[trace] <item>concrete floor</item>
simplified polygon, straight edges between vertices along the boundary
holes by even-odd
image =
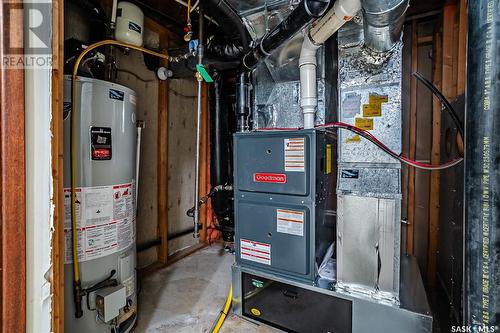
[[[142,281],[141,290],[139,297],[139,313],[138,324],[133,333],[146,332],[203,333],[209,331],[225,301],[231,281],[231,266],[235,256],[220,250],[222,245],[216,244],[201,250],[190,256],[172,265],[153,274]],[[263,333],[276,332],[276,330],[249,322],[231,314],[226,320],[220,333],[247,332]]]

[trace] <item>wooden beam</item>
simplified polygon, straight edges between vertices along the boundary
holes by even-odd
[[[53,61],[51,78],[52,82],[52,122],[51,126],[52,138],[51,146],[52,158],[53,196],[52,200],[54,205],[54,221],[53,219],[54,230],[52,234],[52,277],[51,281],[52,293],[52,332],[59,333],[64,332],[64,261],[65,257],[64,250],[64,205],[63,182],[63,121],[64,53],[64,1],[60,0],[54,0],[52,3],[53,7],[52,38]]]
[[[456,5],[448,5],[444,7],[442,25],[442,37],[438,35],[435,51],[434,78],[434,83],[443,93],[448,99],[452,100],[456,97],[458,76],[457,75],[458,44],[457,43],[458,35],[456,31]],[[428,268],[427,271],[427,283],[432,287],[436,286],[437,256],[439,237],[439,215],[440,193],[440,171],[433,171],[431,174],[429,216]],[[432,134],[431,164],[439,164],[441,159],[440,155],[441,141],[441,104],[434,96],[433,101]]]
[[[168,229],[168,145],[168,81],[160,81],[158,87],[158,114],[157,163],[157,179],[158,183],[157,187],[158,205],[158,236],[161,241],[157,254],[158,261],[163,264],[167,264],[168,254],[168,241],[167,237]],[[164,30],[156,31],[160,33],[160,49],[166,53],[168,42],[166,30],[162,28]],[[161,66],[167,66],[167,62],[162,59]]]
[[[414,245],[415,201],[415,168],[410,167],[408,171],[408,202],[407,215],[408,223],[406,231],[406,250],[407,254],[412,255],[414,252]],[[412,76],[410,84],[410,113],[409,146],[409,151],[410,159],[415,159],[416,153],[416,141],[417,119],[417,80]],[[417,24],[416,20],[412,20],[411,69],[412,73],[418,71],[418,47]]]
[[[458,53],[458,64],[457,87],[457,96],[465,93],[466,81],[466,62],[467,40],[468,17],[467,14],[467,0],[460,0],[459,19]]]
[[[0,76],[0,199],[0,238],[1,254],[0,287],[1,292],[0,332],[25,332],[26,328],[26,220],[25,145],[24,69],[7,68],[1,65]],[[22,49],[11,50],[10,45],[23,45],[23,15],[12,15],[8,6],[2,5],[0,9],[0,25],[2,29],[0,36],[0,59],[13,54],[22,55]],[[18,9],[22,9],[22,4],[17,4]]]

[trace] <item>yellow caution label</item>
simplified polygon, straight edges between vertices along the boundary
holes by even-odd
[[[355,126],[364,130],[373,130],[374,126],[374,122],[373,119],[369,118],[355,118]]]
[[[327,144],[326,147],[326,161],[325,172],[326,174],[330,174],[332,171],[332,146],[331,144]]]
[[[356,143],[361,141],[361,137],[359,135],[355,135],[351,137],[350,137],[345,140],[346,143]]]
[[[261,311],[256,308],[252,308],[251,311],[251,313],[255,316],[259,316],[261,315]]]
[[[381,104],[364,104],[363,107],[363,117],[380,117],[382,114],[382,108]]]
[[[373,104],[374,105],[378,104],[387,103],[388,101],[388,96],[386,95],[373,94],[369,94],[369,104]]]

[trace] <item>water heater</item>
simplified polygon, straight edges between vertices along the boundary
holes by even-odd
[[[115,33],[115,38],[120,41],[137,46],[143,46],[144,15],[140,8],[129,2],[119,2],[117,6],[116,28]]]
[[[64,224],[65,246],[65,331],[76,333],[92,332],[97,333],[109,333],[112,328],[117,332],[128,332],[135,322],[137,310],[136,283],[135,190],[135,167],[137,132],[135,121],[136,93],[125,86],[99,80],[78,77],[76,83],[76,130],[74,134],[76,141],[76,198],[75,202],[78,231],[78,257],[82,286],[87,291],[83,300],[83,316],[76,319],[73,292],[71,198],[71,155],[70,151],[71,119],[71,77],[65,77],[64,118],[64,174],[65,218]]]

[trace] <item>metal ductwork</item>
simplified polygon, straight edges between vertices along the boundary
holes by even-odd
[[[330,4],[330,0],[303,0],[292,12],[291,14],[263,38],[260,43],[245,55],[243,59],[243,64],[248,70],[252,70],[258,64],[259,60],[265,58],[273,51],[292,37],[307,25],[324,14]]]
[[[395,44],[400,40],[402,30],[406,11],[409,5],[409,0],[363,0],[362,3],[364,34],[364,42],[367,47],[373,51],[378,52],[386,52],[392,49]]]

